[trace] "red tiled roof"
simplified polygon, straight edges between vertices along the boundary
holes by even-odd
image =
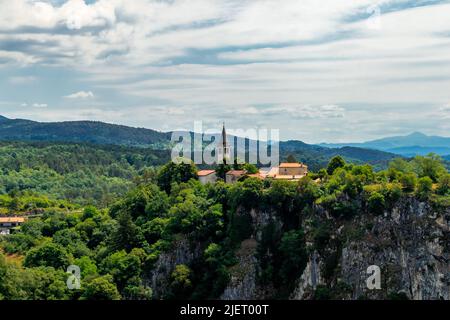
[[[199,170],[197,174],[199,177],[203,176],[207,176],[211,174],[215,173],[215,170],[200,170],[200,172]]]
[[[253,177],[261,179],[263,179],[263,176],[259,173],[255,173],[257,174],[248,174],[248,177]]]
[[[227,172],[226,175],[230,175],[237,176],[244,175],[245,173],[245,171],[243,170],[231,170]]]
[[[305,165],[298,163],[282,163],[278,166],[281,168],[297,168],[302,167]]]
[[[25,218],[21,217],[0,217],[0,223],[21,223],[25,222]]]

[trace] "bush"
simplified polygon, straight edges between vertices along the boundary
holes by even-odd
[[[329,163],[327,169],[327,173],[330,175],[332,175],[337,168],[342,168],[345,166],[345,162],[343,158],[339,156],[335,156],[337,157],[332,158]]]
[[[281,256],[281,266],[279,272],[279,276],[281,279],[283,284],[290,286],[292,285],[292,279],[296,279],[299,278],[305,267],[307,262],[307,258],[304,235],[301,230],[293,230],[285,233],[282,237],[279,248]]]
[[[408,192],[412,192],[415,190],[417,183],[417,176],[413,173],[405,173],[407,174],[403,174],[400,178],[400,182],[402,185],[403,191]]]
[[[313,299],[316,300],[328,300],[332,299],[332,292],[329,288],[324,285],[318,285],[315,290]]]
[[[419,179],[417,193],[419,199],[423,200],[427,200],[431,194],[432,193],[433,183],[432,179],[429,177],[424,177]]]
[[[450,174],[446,173],[448,174],[444,174],[438,178],[438,186],[436,192],[440,195],[445,195],[450,194]]]
[[[381,214],[384,212],[385,208],[385,197],[381,194],[377,192],[373,192],[370,196],[368,200],[368,208],[371,213],[376,214]]]
[[[40,247],[34,248],[29,251],[26,256],[24,262],[24,267],[32,267],[47,266],[52,267],[56,269],[61,269],[65,270],[70,264],[70,258],[68,254],[64,248],[56,244],[52,243],[47,243]]]
[[[94,279],[88,282],[80,299],[83,300],[120,300],[121,298],[116,286],[113,282],[113,279],[111,275],[106,275]]]
[[[175,268],[171,275],[171,287],[172,295],[178,299],[185,299],[189,297],[189,293],[192,288],[192,283],[190,278],[191,276],[191,271],[189,267],[183,264],[178,264]]]

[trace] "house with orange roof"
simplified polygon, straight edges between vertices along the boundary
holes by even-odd
[[[213,183],[217,181],[217,176],[215,170],[201,170],[197,173],[199,180],[202,184]]]
[[[19,226],[25,222],[27,218],[21,217],[0,217],[0,234],[2,235],[6,235],[10,234],[10,229],[12,229]]]
[[[245,170],[231,170],[227,172],[225,176],[225,182],[231,184],[236,182],[247,173],[246,172]]]
[[[272,167],[267,174],[267,178],[278,180],[282,180],[295,181],[299,180],[308,175],[308,168],[306,164],[300,163],[282,163],[276,167]]]

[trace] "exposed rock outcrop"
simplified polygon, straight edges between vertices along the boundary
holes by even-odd
[[[257,244],[256,239],[247,239],[242,242],[240,248],[236,254],[238,260],[238,264],[231,268],[230,272],[231,278],[229,283],[224,292],[220,298],[224,300],[246,300],[255,299],[256,295],[256,276],[257,260],[255,256]]]
[[[183,236],[174,242],[171,250],[161,253],[150,274],[146,277],[146,281],[152,289],[153,293],[153,298],[160,299],[167,293],[170,282],[170,277],[176,266],[180,264],[188,265],[192,263],[193,260],[198,258],[201,254],[200,244],[193,248],[191,246],[190,242],[186,236]]]

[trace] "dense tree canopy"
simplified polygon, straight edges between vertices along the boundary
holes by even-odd
[[[426,201],[437,208],[450,206],[449,173],[444,170],[437,157],[432,156],[403,160],[395,160],[387,170],[375,172],[371,166],[350,164],[340,159],[331,160],[328,172],[314,173],[298,182],[263,180],[251,177],[231,185],[221,181],[203,186],[196,178],[196,167],[192,164],[167,164],[156,174],[157,180],[143,179],[107,208],[74,205],[64,200],[52,200],[38,195],[16,192],[0,197],[0,201],[11,204],[11,199],[18,199],[12,206],[22,206],[31,199],[39,208],[21,227],[8,236],[0,237],[0,279],[0,299],[141,299],[162,298],[211,299],[219,297],[239,266],[237,256],[254,244],[260,271],[257,276],[257,282],[270,283],[281,299],[288,297],[294,280],[303,272],[311,249],[321,251],[334,240],[327,224],[318,222],[313,212],[324,212],[328,217],[351,227],[351,218],[360,215],[376,216],[384,214],[402,198],[415,198],[419,201]],[[192,259],[172,266],[166,272],[167,289],[162,297],[152,290],[149,279],[156,268],[161,268],[161,261],[172,261],[168,256],[179,245],[188,247]],[[81,289],[73,291],[66,287],[66,269],[71,263],[81,268]],[[324,276],[329,276],[336,264],[336,256],[326,253],[327,258]],[[270,214],[262,230],[256,230],[257,211]],[[323,288],[317,292],[317,297],[329,297],[333,294]]]

